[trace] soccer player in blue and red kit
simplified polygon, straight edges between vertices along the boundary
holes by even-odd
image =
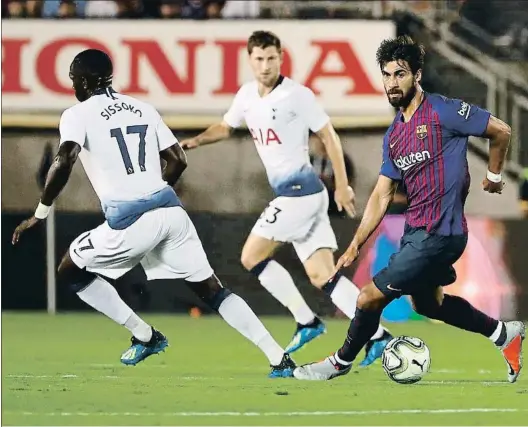
[[[504,322],[491,318],[460,297],[444,294],[443,287],[451,284],[457,279],[453,265],[462,254],[467,244],[468,232],[464,209],[470,182],[467,158],[468,136],[478,136],[490,139],[488,172],[482,183],[483,191],[500,194],[504,185],[501,174],[510,140],[511,130],[509,126],[485,110],[462,101],[424,92],[420,86],[425,52],[423,48],[407,36],[383,41],[377,52],[377,61],[380,67],[385,88],[390,104],[399,110],[383,141],[383,161],[378,181],[371,195],[361,222],[350,245],[337,264],[336,271],[351,264],[357,257],[360,249],[380,223],[392,201],[398,182],[406,186],[409,205],[406,215],[406,224],[399,251],[391,257],[388,266],[379,272],[370,284],[363,287],[357,301],[355,317],[351,322],[345,342],[339,350],[322,361],[298,367],[294,372],[295,378],[311,380],[328,380],[350,372],[353,361],[378,327],[382,311],[391,301],[404,295],[410,295],[415,309],[418,313],[464,330],[480,334],[490,339],[502,353],[508,365],[508,382],[516,382],[522,367],[522,342],[525,336],[525,324],[517,321]]]

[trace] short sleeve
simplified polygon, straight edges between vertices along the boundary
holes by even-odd
[[[71,108],[64,111],[60,119],[59,129],[60,135],[60,145],[67,141],[72,141],[78,144],[82,147],[85,145],[86,137],[86,128],[85,124],[80,115],[75,113]]]
[[[235,96],[229,109],[224,115],[223,119],[230,127],[235,128],[242,126],[244,119],[244,97],[243,93],[244,91],[242,86],[239,90]]]
[[[317,132],[323,128],[330,120],[330,119],[316,98],[312,90],[306,87],[302,87],[302,90],[297,98],[299,112],[301,117],[313,133]]]
[[[393,180],[397,180],[398,181],[402,180],[401,173],[395,165],[389,155],[389,147],[388,138],[386,134],[383,141],[383,150],[382,163],[380,171],[380,175],[385,176]]]
[[[459,135],[466,136],[475,136],[479,137],[484,135],[490,118],[490,112],[475,105],[467,103],[459,99],[443,98],[443,102],[439,106],[440,120],[442,127],[450,130]]]
[[[177,138],[175,137],[173,133],[170,129],[165,123],[160,116],[158,124],[156,128],[156,133],[158,140],[158,144],[160,152],[172,146],[178,142]]]

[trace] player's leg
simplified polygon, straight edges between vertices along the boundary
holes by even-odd
[[[421,252],[419,242],[422,237],[410,232],[403,235],[400,250],[392,256],[387,267],[379,272],[374,278],[372,282],[363,287],[357,299],[357,304],[354,317],[351,321],[346,338],[341,348],[336,352],[322,361],[302,366],[294,370],[294,376],[299,379],[310,380],[328,380],[346,374],[350,371],[353,362],[361,350],[367,343],[379,327],[382,311],[389,303],[400,296],[412,293],[416,288],[417,281],[429,266],[432,258]]]
[[[305,257],[304,253],[310,253],[314,248],[318,247],[303,263],[306,272],[312,284],[326,293],[337,307],[351,320],[355,316],[357,299],[360,292],[359,288],[351,281],[340,273],[333,275],[335,270],[334,253],[335,236],[329,222],[323,222],[315,228],[311,238],[302,244],[295,246],[302,261]],[[360,366],[368,366],[381,356],[385,347],[393,337],[387,329],[383,327],[380,322],[377,329],[366,345],[365,357]]]
[[[271,202],[256,223],[242,249],[241,262],[246,269],[256,276],[263,287],[285,307],[291,312],[297,323],[298,327],[311,326],[316,335],[303,337],[309,340],[325,331],[324,326],[309,307],[296,286],[290,274],[285,268],[272,258],[274,251],[284,242],[290,242],[298,236],[306,232],[305,227],[309,228],[312,206],[306,208],[302,206],[306,201],[306,197],[291,198],[279,197]],[[288,347],[287,352],[293,349]]]
[[[226,288],[224,288],[218,279],[214,274],[207,279],[198,281],[190,281],[196,279],[198,276],[192,276],[187,279],[195,293],[200,297],[202,301],[219,314],[226,322],[254,344],[265,354],[269,361],[271,367],[271,371],[269,377],[273,378],[280,377],[291,377],[295,368],[295,364],[288,355],[274,339],[269,332],[248,305],[243,299]]]
[[[146,213],[128,228],[121,230],[111,229],[106,222],[100,226],[88,232],[82,234],[73,241],[59,268],[59,273],[67,283],[72,283],[81,299],[91,306],[124,326],[132,332],[132,344],[121,356],[121,362],[128,365],[135,365],[151,355],[162,351],[167,347],[168,342],[164,335],[147,324],[124,303],[108,280],[116,280],[132,269],[150,249],[156,245],[163,235],[163,224],[160,223],[157,211],[152,211]],[[92,281],[87,283],[89,277],[93,277]],[[149,233],[144,232],[149,229]]]
[[[241,261],[244,267],[250,272],[257,277],[262,286],[285,307],[291,312],[297,323],[302,325],[313,324],[316,319],[314,314],[305,301],[295,284],[289,272],[279,263],[272,259],[272,255],[281,244],[280,242],[274,241],[251,232],[242,248]]]
[[[334,252],[337,248],[336,238],[328,214],[328,206],[329,200],[327,191],[319,193],[318,212],[311,224],[311,228],[299,239],[292,243],[300,260],[303,264],[306,272],[312,284],[326,293],[337,307],[350,319],[354,318],[356,307],[356,301],[360,291],[350,280],[339,273],[334,275],[335,267]],[[383,350],[392,337],[388,331],[380,324],[377,330],[367,344],[365,359],[361,362],[361,366],[368,366],[381,356]],[[287,350],[300,348],[298,344],[302,343],[302,335],[312,331],[308,328],[299,328]]]
[[[455,295],[444,294],[442,286],[430,287],[412,295],[413,306],[416,312],[430,318],[440,320],[449,325],[468,331],[480,334],[490,339],[501,351],[508,365],[508,382],[516,382],[522,368],[522,343],[526,335],[524,323],[517,321],[503,322],[490,317],[474,307],[465,299]],[[453,267],[449,266],[446,273],[438,272],[439,278],[443,275],[455,275]]]
[[[185,279],[195,293],[210,307],[217,312],[231,326],[262,350],[268,359],[272,368],[271,377],[286,377],[291,376],[295,364],[273,338],[262,323],[244,300],[223,286],[213,272],[194,226],[186,212],[180,208],[169,208],[165,210],[167,215],[166,220],[171,226],[170,235],[148,254],[141,262],[149,280],[158,279]]]
[[[58,269],[58,279],[62,282],[70,284],[80,299],[95,309],[129,330],[137,339],[148,342],[152,336],[152,327],[142,319],[123,301],[114,287],[104,278],[80,268],[72,261],[68,251],[62,259]]]

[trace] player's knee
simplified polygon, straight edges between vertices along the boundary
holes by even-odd
[[[228,289],[223,287],[221,283],[217,277],[214,275],[209,278],[203,281],[199,282],[191,283],[192,289],[201,300],[208,306],[215,311],[217,311],[222,303],[232,292]]]
[[[386,298],[372,282],[362,288],[358,297],[357,302],[357,308],[366,311],[373,311],[381,309],[386,305]]]
[[[90,284],[96,277],[96,275],[78,267],[71,259],[68,251],[62,259],[57,270],[57,280],[64,283],[68,284],[75,293],[79,292]]]
[[[321,288],[327,283],[332,276],[333,271],[329,270],[321,269],[323,270],[311,271],[306,271],[307,274],[310,281],[312,285],[320,289]]]
[[[240,258],[241,263],[247,271],[251,271],[258,265],[263,261],[253,254],[251,252],[242,250],[241,260]]]
[[[334,276],[335,266],[333,254],[333,250],[322,248],[317,250],[305,261],[303,263],[305,271],[312,285],[320,289]]]
[[[440,305],[436,299],[431,296],[426,297],[416,296],[411,297],[412,306],[416,313],[431,318],[435,318],[436,315],[440,307]]]

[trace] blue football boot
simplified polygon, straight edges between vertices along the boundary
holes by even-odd
[[[293,371],[295,370],[296,366],[295,362],[291,359],[288,353],[285,353],[282,359],[280,364],[275,366],[271,366],[272,369],[268,375],[269,378],[286,378],[293,377]]]
[[[314,321],[308,325],[297,324],[297,329],[294,334],[292,339],[288,345],[285,350],[286,353],[292,353],[298,350],[308,343],[326,332],[326,328],[324,324],[320,319],[316,317]]]
[[[131,338],[132,345],[121,355],[121,363],[128,365],[135,365],[153,354],[157,354],[165,350],[165,348],[169,345],[166,337],[160,332],[152,328],[152,337],[149,342],[143,342],[134,337]]]
[[[365,345],[366,355],[363,361],[358,365],[361,367],[366,367],[372,364],[377,359],[381,357],[385,348],[389,342],[394,337],[385,329],[382,337],[377,339],[371,340]]]

